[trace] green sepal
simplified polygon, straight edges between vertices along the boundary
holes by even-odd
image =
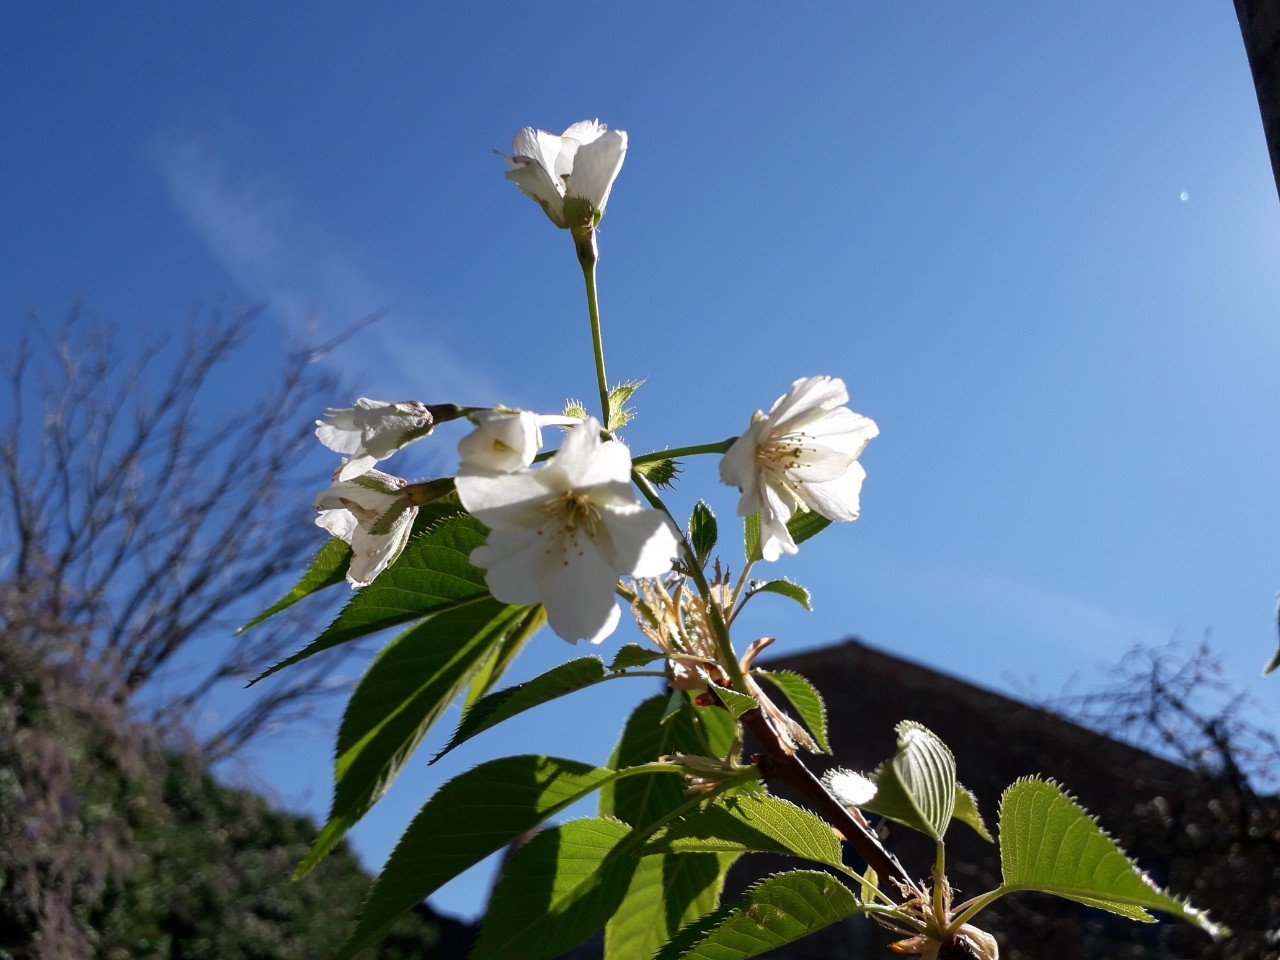
[[[679,460],[668,458],[648,460],[633,464],[633,469],[656,486],[667,489],[673,488],[677,476],[682,470],[682,466]]]
[[[614,386],[608,393],[608,407],[609,411],[607,429],[616,430],[626,426],[634,418],[634,410],[625,406],[633,394],[644,383],[643,379],[636,381],[625,381]]]
[[[1029,890],[1045,892],[1143,922],[1155,922],[1148,910],[1165,912],[1195,924],[1215,938],[1226,935],[1227,929],[1209,920],[1206,914],[1160,889],[1099,826],[1094,818],[1052,781],[1023,777],[1010,786],[1001,798],[999,817],[1000,853],[1003,876],[1002,893]]]

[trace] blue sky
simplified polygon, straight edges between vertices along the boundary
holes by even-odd
[[[814,614],[762,597],[751,628],[793,650],[851,635],[998,689],[1055,694],[1072,677],[1087,688],[1131,645],[1212,636],[1234,679],[1274,707],[1280,694],[1257,673],[1274,648],[1275,591],[1280,587],[1280,324],[1280,219],[1251,81],[1231,5],[1081,3],[1054,7],[1007,3],[912,7],[848,3],[685,5],[248,4],[0,4],[0,322],[10,340],[32,306],[56,319],[73,299],[138,338],[165,329],[197,303],[271,300],[259,337],[264,356],[314,318],[328,332],[378,309],[386,314],[331,362],[358,396],[507,404],[549,411],[595,391],[580,281],[570,242],[502,177],[501,150],[524,124],[555,130],[594,116],[630,133],[630,149],[602,226],[600,282],[610,376],[646,379],[627,440],[636,451],[724,438],[803,375],[837,374],[882,432],[866,451],[863,514],[775,567],[814,590]],[[538,750],[602,761],[628,707],[652,689],[585,695],[427,771],[419,761],[353,837],[374,867],[436,783],[497,752]],[[318,815],[327,803],[328,730],[259,750],[244,775]],[[677,506],[706,495],[726,521],[735,501],[709,460],[688,463]],[[519,663],[517,680],[577,653],[548,634]],[[478,875],[442,892],[441,907],[474,913],[487,880]],[[454,436],[441,430],[438,461],[447,465]]]

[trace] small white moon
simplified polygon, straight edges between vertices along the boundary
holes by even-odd
[[[1189,200],[1189,191],[1183,190],[1179,196],[1180,201],[1185,202]]]

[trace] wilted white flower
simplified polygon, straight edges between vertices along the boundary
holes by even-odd
[[[433,415],[426,405],[418,401],[386,402],[359,397],[352,408],[327,408],[326,413],[329,422],[317,420],[316,436],[327,448],[350,457],[339,471],[338,480],[345,481],[366,473],[379,461],[387,458],[398,449],[429,434],[434,426]]]
[[[348,481],[338,480],[342,467],[335,474],[335,482],[317,496],[312,506],[320,512],[316,524],[351,545],[352,553],[347,578],[353,587],[368,584],[399,556],[407,542],[418,509],[401,493],[407,485],[404,479],[373,470]]]
[[[513,473],[531,466],[542,444],[541,427],[553,425],[576,425],[582,421],[566,417],[535,414],[529,411],[496,408],[474,411],[468,414],[477,427],[458,443],[460,462],[459,473]]]
[[[875,422],[844,407],[849,397],[843,380],[821,376],[795,380],[789,392],[777,400],[768,414],[756,411],[748,428],[730,447],[720,462],[720,479],[742,491],[737,513],[744,517],[760,509],[762,553],[766,560],[776,560],[781,553],[796,554],[797,547],[786,525],[797,511],[811,510],[831,520],[852,520],[858,517],[860,490],[866,472],[856,460],[868,441],[879,434]]]
[[[529,127],[522,129],[514,139],[506,176],[517,184],[521,191],[539,203],[552,221],[561,228],[583,227],[597,223],[604,212],[611,188],[623,162],[627,146],[627,134],[623,131],[610,131],[597,120],[576,122],[559,136]]]
[[[456,489],[465,507],[491,530],[485,544],[472,551],[471,562],[485,570],[485,580],[495,598],[507,603],[543,603],[552,629],[565,640],[600,642],[616,628],[620,615],[614,592],[620,576],[654,577],[668,571],[678,550],[678,535],[665,515],[641,505],[629,481],[631,463],[629,452],[619,440],[601,441],[599,421],[589,419],[569,432],[556,456],[540,467],[509,474],[459,474]]]

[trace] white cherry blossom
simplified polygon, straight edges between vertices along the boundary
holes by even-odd
[[[351,545],[352,553],[347,579],[353,587],[367,585],[399,556],[408,540],[418,508],[401,495],[407,481],[398,477],[372,470],[349,481],[338,480],[341,468],[335,474],[335,482],[315,498],[312,506],[320,512],[316,524]]]
[[[737,512],[743,517],[760,510],[762,551],[765,560],[774,561],[783,553],[796,554],[797,547],[786,525],[796,512],[811,510],[831,520],[852,520],[858,517],[860,490],[866,472],[856,461],[868,441],[879,434],[875,422],[846,408],[848,394],[843,380],[819,375],[794,381],[789,392],[777,400],[768,414],[757,410],[748,428],[730,447],[719,464],[721,480],[741,491]]]
[[[557,454],[543,466],[507,474],[459,474],[456,489],[465,507],[491,530],[485,544],[472,551],[471,562],[485,570],[485,581],[498,601],[521,604],[540,602],[545,606],[550,626],[563,640],[599,643],[616,628],[620,615],[614,592],[620,576],[653,577],[668,572],[678,551],[678,536],[667,517],[641,505],[630,483],[630,453],[620,441],[600,439],[600,422],[590,418],[569,432]]]
[[[474,474],[512,473],[530,467],[542,445],[541,427],[556,425],[572,426],[582,422],[568,417],[536,414],[529,411],[500,408],[472,411],[468,416],[477,426],[457,444],[460,458],[459,473]]]
[[[576,122],[559,136],[529,127],[522,129],[514,139],[506,175],[527,195],[539,203],[552,221],[560,228],[577,228],[596,224],[604,212],[611,188],[624,160],[628,135],[623,131],[611,131],[597,120]]]
[[[359,397],[352,408],[327,408],[326,413],[327,421],[317,420],[316,436],[327,448],[350,457],[341,468],[337,480],[346,481],[370,471],[376,463],[389,457],[401,447],[430,433],[434,425],[433,415],[426,405],[418,401],[388,402]]]

